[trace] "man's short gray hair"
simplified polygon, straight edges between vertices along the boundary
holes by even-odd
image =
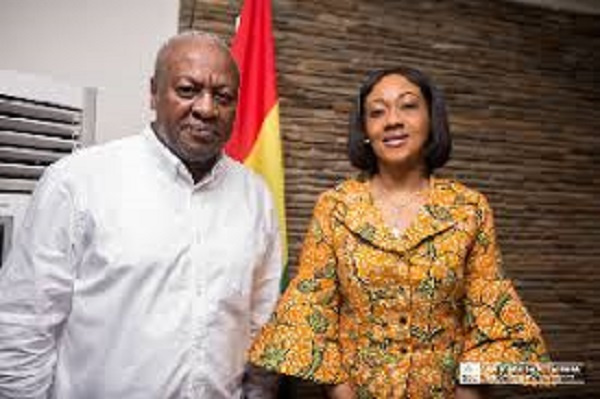
[[[164,71],[166,60],[170,52],[178,43],[193,40],[201,40],[213,44],[223,50],[227,54],[228,54],[234,67],[234,72],[239,80],[240,75],[239,68],[228,46],[222,38],[213,33],[197,30],[189,30],[177,34],[169,38],[160,48],[156,56],[154,68],[154,79],[156,80]]]

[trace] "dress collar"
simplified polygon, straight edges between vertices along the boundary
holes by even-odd
[[[446,180],[431,177],[430,186],[430,194],[427,201],[419,211],[416,217],[406,230],[399,236],[394,235],[384,221],[380,211],[375,205],[369,187],[368,180],[351,180],[342,184],[336,189],[341,195],[334,212],[334,217],[363,239],[374,245],[390,251],[404,252],[418,245],[429,237],[449,229],[455,224],[452,209],[456,205],[457,192],[451,189],[452,183]]]

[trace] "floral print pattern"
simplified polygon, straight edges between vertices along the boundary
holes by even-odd
[[[455,181],[432,178],[429,199],[413,222],[401,236],[395,236],[385,223],[370,194],[368,181],[350,180],[320,195],[303,246],[298,274],[285,292],[269,322],[264,326],[250,350],[250,361],[267,369],[328,384],[348,382],[354,387],[359,398],[453,398],[458,365],[462,361],[497,362],[548,361],[539,329],[528,314],[510,282],[502,274],[491,209],[483,195]]]

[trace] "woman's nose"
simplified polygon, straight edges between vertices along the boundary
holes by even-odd
[[[396,125],[403,126],[403,123],[404,125],[403,116],[401,110],[396,107],[391,107],[387,115],[386,124],[386,125],[391,126],[398,126]]]

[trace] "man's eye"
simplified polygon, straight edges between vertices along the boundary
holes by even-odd
[[[227,93],[216,93],[214,97],[216,102],[221,105],[229,105],[233,103],[234,99],[234,98],[231,94]]]
[[[188,85],[184,85],[186,86],[180,86],[176,87],[176,89],[177,95],[183,98],[189,98],[193,97],[195,93],[195,89],[194,86]]]

